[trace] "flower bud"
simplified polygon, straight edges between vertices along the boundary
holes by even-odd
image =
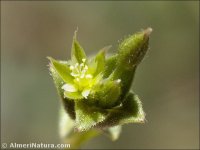
[[[148,49],[149,36],[152,31],[152,29],[150,28],[145,29],[147,30],[142,31],[131,36],[127,38],[123,41],[120,43],[118,51],[118,58],[116,66],[116,68],[110,76],[109,78],[112,80],[114,80],[121,79],[122,83],[122,92],[121,99],[125,98],[124,97],[128,92],[132,83],[133,78],[135,73],[136,68],[141,61],[144,57]]]

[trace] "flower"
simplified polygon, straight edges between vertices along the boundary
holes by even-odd
[[[62,88],[65,92],[64,91],[64,96],[67,98],[77,97],[77,99],[81,99],[83,98],[87,99],[88,96],[91,90],[91,87],[95,84],[96,80],[93,76],[89,70],[87,63],[86,65],[86,61],[85,57],[79,65],[79,63],[75,63],[75,65],[70,65],[70,69],[71,71],[70,75],[74,78],[73,81],[73,83],[65,83],[62,87]]]
[[[58,61],[52,58],[48,57],[50,61],[50,71],[57,89],[62,99],[66,113],[74,124],[74,128],[80,131],[86,131],[92,128],[98,128],[107,130],[110,134],[114,134],[112,128],[114,125],[119,132],[122,124],[131,123],[142,123],[145,119],[145,114],[142,107],[142,104],[138,96],[130,90],[135,72],[136,68],[142,60],[148,49],[149,36],[152,30],[151,28],[147,28],[146,30],[139,32],[128,37],[119,44],[118,53],[106,58],[105,53],[110,47],[105,47],[98,52],[96,56],[87,58],[83,48],[81,47],[76,38],[76,30],[73,40],[71,52],[71,60],[67,61]]]

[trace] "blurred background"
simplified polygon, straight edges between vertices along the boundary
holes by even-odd
[[[129,124],[123,126],[123,131],[118,141],[113,142],[108,138],[104,136],[97,137],[84,145],[83,148],[90,149],[140,149],[195,149],[199,148],[199,1],[188,2],[182,1],[173,2],[167,1],[154,2],[138,1],[128,2],[109,1],[93,2],[89,1],[81,2],[77,1],[73,2],[62,1],[58,2],[53,1],[17,2],[7,2],[1,2],[1,132],[1,143],[7,143],[11,142],[22,143],[38,142],[49,143],[59,143],[60,141],[58,134],[58,113],[60,102],[55,88],[47,67],[48,63],[46,56],[52,56],[53,58],[66,60],[70,58],[70,52],[73,33],[79,27],[78,39],[88,55],[96,53],[103,47],[109,45],[113,45],[111,52],[116,52],[118,41],[131,34],[147,27],[153,27],[153,32],[150,39],[150,50],[144,60],[138,68],[136,74],[132,89],[139,95],[143,103],[147,121],[145,124]]]

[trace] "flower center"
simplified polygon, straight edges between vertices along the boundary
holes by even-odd
[[[88,72],[88,66],[85,64],[86,60],[87,59],[82,59],[82,63],[81,64],[77,63],[75,65],[71,65],[70,67],[71,73],[72,76],[76,78],[75,79],[76,81],[80,81],[80,79],[85,79],[83,78],[88,79],[90,79],[94,77],[90,74],[86,72]]]
[[[82,63],[78,64],[80,63],[76,63],[75,65],[71,65],[70,67],[71,73],[71,77],[72,75],[75,79],[74,82],[78,85],[79,89],[80,90],[81,90],[85,87],[89,86],[92,78],[94,77],[89,73],[88,68],[88,66],[86,64],[86,59],[82,59]]]

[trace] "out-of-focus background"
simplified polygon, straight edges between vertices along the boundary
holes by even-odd
[[[69,59],[72,39],[73,34],[77,27],[79,28],[78,35],[78,39],[88,55],[96,53],[101,48],[108,45],[113,45],[111,52],[116,52],[118,41],[131,34],[147,27],[152,27],[154,31],[151,36],[150,43],[150,50],[144,60],[139,67],[137,71],[132,89],[139,95],[143,103],[147,121],[145,124],[129,124],[123,126],[123,131],[118,141],[112,142],[109,138],[102,136],[96,138],[85,144],[83,148],[92,149],[101,148],[124,149],[136,149],[140,148],[145,149],[173,149],[178,148],[193,149],[199,147],[199,46],[199,2],[180,1],[174,2],[167,1],[153,2],[140,1],[126,2],[111,1],[91,2],[44,1],[26,2],[21,1],[17,2],[12,1],[8,2],[1,2],[1,132],[1,143],[8,143],[12,142],[21,143],[39,142],[48,143],[59,143],[58,128],[58,113],[60,102],[55,88],[47,67],[48,61],[45,56],[51,56],[57,59]]]

